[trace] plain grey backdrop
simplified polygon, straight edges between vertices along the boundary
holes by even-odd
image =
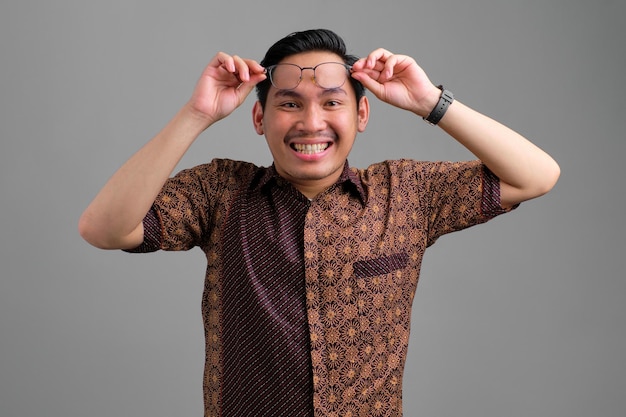
[[[405,416],[478,416],[623,417],[626,413],[626,309],[624,188],[626,68],[623,21],[626,11],[624,0],[564,0],[320,1],[308,2],[271,0],[242,2],[137,0],[4,0],[0,10],[0,417],[201,416],[202,410],[203,335],[200,308],[205,262],[201,251],[136,255],[94,249],[80,239],[76,228],[79,215],[111,174],[135,151],[158,132],[188,98],[202,69],[219,50],[259,60],[273,42],[292,31],[325,26],[344,36],[350,52],[363,56],[378,46],[415,57],[434,82],[444,84],[460,100],[518,130],[554,156],[562,167],[562,177],[553,192],[485,225],[441,238],[427,253],[414,305],[409,357],[404,382]],[[472,157],[457,143],[410,114],[380,103],[370,95],[373,111],[368,131],[359,136],[349,162],[356,167],[389,158],[462,160]],[[250,160],[265,165],[272,163],[263,138],[253,132],[251,120],[252,95],[238,111],[203,134],[180,164],[179,169],[220,157]]]

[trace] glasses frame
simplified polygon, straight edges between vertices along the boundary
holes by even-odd
[[[313,75],[312,79],[315,84],[322,88],[339,88],[343,86],[348,79],[350,74],[352,70],[352,66],[342,62],[329,61],[320,63],[312,67],[300,67],[299,65],[291,63],[281,63],[272,65],[265,68],[265,71],[271,84],[276,88],[280,90],[288,91],[296,89],[299,85],[303,78],[303,70],[313,70]],[[325,64],[335,64],[342,65],[346,70],[346,80],[341,84],[337,86],[331,87],[325,87],[319,84],[317,80],[315,72],[318,67]],[[274,69],[280,66],[287,66],[287,65],[299,68],[300,70],[300,75],[296,84],[294,87],[287,89],[278,87],[274,82],[273,77],[273,73]]]

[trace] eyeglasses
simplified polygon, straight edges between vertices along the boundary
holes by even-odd
[[[321,88],[330,89],[338,88],[344,85],[348,77],[352,67],[344,63],[334,62],[324,62],[312,67],[301,67],[295,64],[285,63],[269,66],[265,69],[272,85],[278,89],[283,90],[293,90],[298,86],[302,79],[303,71],[309,69],[313,71],[311,80]]]

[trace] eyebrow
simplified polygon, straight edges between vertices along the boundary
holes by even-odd
[[[284,97],[297,98],[301,98],[303,94],[301,94],[294,89],[290,90],[277,90],[273,97],[281,98]],[[349,94],[342,87],[336,87],[338,88],[326,89],[322,89],[318,96],[319,97],[336,94],[336,92],[346,96]]]

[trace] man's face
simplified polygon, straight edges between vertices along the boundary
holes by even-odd
[[[289,181],[304,194],[311,198],[335,183],[341,174],[344,164],[356,138],[357,132],[361,132],[365,129],[369,114],[369,104],[365,97],[357,104],[354,91],[347,77],[341,86],[334,88],[324,88],[316,84],[313,78],[313,69],[303,69],[301,82],[294,89],[279,89],[271,85],[264,110],[257,101],[253,110],[253,120],[258,134],[264,134],[273,157],[278,174]],[[312,51],[287,57],[280,64],[293,64],[303,67],[313,67],[324,62],[343,62],[339,56],[328,52]],[[275,82],[280,85],[280,71],[275,71]]]

